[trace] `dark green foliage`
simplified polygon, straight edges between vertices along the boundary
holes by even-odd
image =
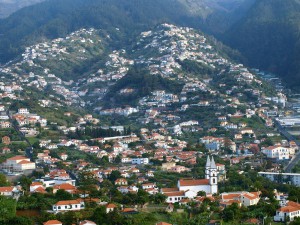
[[[223,39],[228,45],[239,50],[248,60],[250,65],[280,74],[290,85],[296,87],[300,85],[299,78],[300,73],[299,60],[300,45],[299,39],[300,19],[300,5],[298,0],[261,0],[256,2],[243,19],[240,21],[228,31]]]
[[[11,185],[10,184],[10,181],[9,183],[5,175],[4,174],[0,174],[0,187],[7,186]]]
[[[132,68],[127,74],[127,75],[118,81],[110,90],[107,94],[105,98],[112,104],[119,104],[123,105],[127,103],[128,104],[136,104],[138,99],[145,96],[150,95],[152,91],[157,90],[166,90],[166,92],[174,93],[178,93],[182,90],[183,84],[178,81],[169,80],[164,78],[159,75],[150,75],[148,71],[140,68]],[[119,91],[125,88],[131,88],[135,89],[134,93],[127,95],[123,95],[119,94]]]
[[[88,127],[84,130],[80,130],[78,129],[77,128],[75,132],[70,132],[68,135],[69,138],[82,139],[87,139],[87,137],[94,138],[106,137],[119,136],[121,135],[121,133],[115,130],[111,129],[93,128]],[[128,134],[127,132],[126,134]]]
[[[16,201],[13,199],[2,196],[0,196],[0,224],[1,224],[15,217],[16,213]]]
[[[212,74],[214,71],[215,70],[210,67],[201,63],[195,62],[197,61],[188,60],[184,60],[179,62],[182,67],[183,70],[196,75],[212,75]]]

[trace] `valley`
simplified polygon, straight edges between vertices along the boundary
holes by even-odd
[[[41,225],[53,224],[102,225],[171,225],[246,224],[299,224],[300,199],[300,125],[298,82],[296,68],[290,62],[297,59],[291,52],[296,50],[298,1],[240,0],[125,0],[49,0],[19,10],[0,22],[0,119],[0,224]]]

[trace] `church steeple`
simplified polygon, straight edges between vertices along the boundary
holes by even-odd
[[[211,161],[209,172],[209,176],[210,184],[212,187],[212,188],[217,185],[218,181],[216,180],[218,180],[217,175],[218,171],[217,173],[217,167],[215,163],[214,159],[212,156]]]
[[[206,164],[205,169],[205,179],[210,179],[210,171],[211,163],[210,158],[208,155]]]
[[[213,156],[211,161],[210,168],[212,169],[217,169]]]

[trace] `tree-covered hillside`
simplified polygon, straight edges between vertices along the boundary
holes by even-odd
[[[279,73],[284,78],[286,82],[295,87],[300,85],[300,68],[298,62],[300,58],[300,38],[299,34],[300,30],[300,1],[296,0],[261,0],[256,2],[246,16],[234,26],[225,34],[224,41],[232,47],[238,49],[248,60],[250,65],[277,73]]]
[[[0,0],[0,18],[4,18],[9,16],[11,14],[24,7],[31,5],[36,4],[45,0]]]

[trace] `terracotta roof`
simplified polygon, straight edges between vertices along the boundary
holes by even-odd
[[[225,200],[230,200],[236,198],[237,198],[242,194],[240,193],[236,193],[234,194],[222,194],[222,199]]]
[[[136,209],[130,208],[125,208],[121,211],[124,212],[136,212]]]
[[[41,193],[46,193],[45,188],[43,187],[39,187],[35,189],[34,192]]]
[[[62,183],[64,184],[56,185],[52,188],[54,189],[58,189],[71,190],[76,190],[76,187],[68,183]]]
[[[255,218],[250,218],[252,219],[249,219],[245,221],[247,223],[254,224],[258,224],[261,222],[259,220]]]
[[[243,196],[251,200],[253,200],[259,198],[259,195],[257,195],[250,193],[249,194],[247,193],[245,194],[243,194]]]
[[[179,180],[180,187],[181,186],[196,186],[203,185],[207,185],[209,184],[209,180],[208,179],[204,179],[192,180],[193,179],[188,180],[182,179],[183,180]]]
[[[15,187],[0,187],[0,192],[12,192],[14,188]]]
[[[179,189],[177,188],[163,188],[160,190],[164,193],[171,192],[179,191]]]
[[[111,203],[107,205],[106,208],[116,208],[117,206],[115,204]]]
[[[60,201],[55,204],[56,205],[65,205],[80,204],[81,202],[82,201],[78,199],[76,200],[72,200]]]
[[[23,156],[14,156],[16,157],[12,157],[6,160],[23,160],[27,159],[27,160],[29,159]]]
[[[175,192],[171,192],[165,193],[163,194],[169,197],[176,196],[185,196],[185,192],[183,191],[177,191]]]
[[[29,186],[35,186],[44,185],[40,182],[31,182],[33,183]]]
[[[173,225],[165,222],[158,222],[160,223],[156,223],[156,225]]]
[[[43,223],[43,225],[62,225],[62,222],[61,222],[57,220],[50,220],[48,221]]]
[[[21,160],[23,161],[18,162],[18,164],[32,164],[33,162],[25,160]]]
[[[279,209],[278,210],[278,211],[286,213],[298,211],[300,210],[300,208],[291,206],[287,206],[283,207]]]
[[[300,204],[293,201],[288,201],[287,206],[300,207]]]

